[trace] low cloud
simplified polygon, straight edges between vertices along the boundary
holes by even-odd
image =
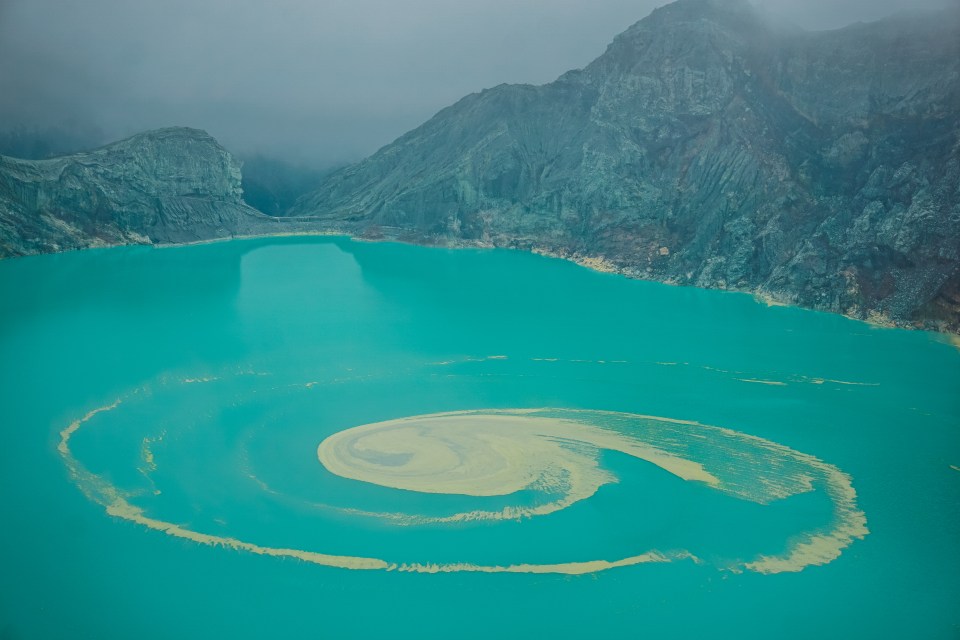
[[[582,67],[599,55],[614,36],[664,2],[645,0],[525,0],[485,0],[469,3],[440,0],[280,0],[270,3],[247,0],[169,0],[165,2],[130,3],[123,0],[0,0],[0,117],[7,126],[82,127],[112,139],[152,127],[182,125],[205,128],[231,149],[246,154],[260,152],[324,166],[354,160],[377,149],[463,95],[504,82],[546,83],[568,69]],[[937,8],[950,0],[802,0],[755,0],[764,9],[811,29],[832,28],[858,20],[872,20],[904,9]]]

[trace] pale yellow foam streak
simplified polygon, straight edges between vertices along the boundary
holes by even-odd
[[[820,385],[827,382],[841,385],[854,386],[880,386],[879,383],[872,383],[849,381],[835,379],[819,378],[808,378],[804,377],[800,380],[814,384]]]
[[[561,362],[583,364],[627,364],[628,360],[609,360],[599,359],[595,360],[591,359],[567,359],[563,360],[554,357],[550,358],[546,357],[534,357],[529,360],[539,362]]]
[[[139,470],[144,477],[152,486],[154,495],[160,495],[161,491],[157,488],[152,475],[158,468],[152,446],[155,442],[162,441],[164,435],[162,432],[161,435],[155,438],[144,437],[141,442],[141,458],[144,464]]]
[[[807,383],[817,385],[822,385],[829,382],[835,384],[851,386],[880,386],[878,383],[851,381],[818,377],[813,377],[801,375],[788,376],[789,382]],[[773,380],[766,378],[744,377],[736,377],[735,379],[739,381],[751,383],[766,384],[776,386],[786,386],[788,382],[780,380]],[[710,366],[704,365],[703,369],[719,373],[725,373],[740,376],[747,376],[745,372],[727,370]],[[676,363],[662,362],[655,363],[662,365]]]
[[[60,433],[61,439],[57,447],[59,452],[63,455],[72,457],[69,450],[68,444],[69,440],[78,429],[85,423],[101,412],[111,411],[121,404],[122,400],[118,398],[113,404],[94,409],[90,411],[82,417],[72,422],[64,429]]]
[[[148,472],[155,471],[157,468],[154,455],[151,449],[147,438],[144,438],[142,444],[141,455]]]
[[[145,466],[143,470],[144,474],[148,476],[152,472],[157,471],[157,466],[154,453],[152,447],[155,443],[164,440],[165,431],[158,436],[153,438],[148,437],[144,437],[141,442],[141,457]]]
[[[780,381],[769,380],[759,379],[741,378],[737,378],[737,380],[743,382],[760,384],[774,386],[787,386],[787,383]]]
[[[650,563],[664,563],[687,559],[700,562],[698,558],[687,552],[678,552],[667,554],[656,552],[642,554],[613,561],[600,560],[551,564],[521,564],[502,566],[489,566],[466,563],[450,564],[404,564],[396,567],[397,572],[412,571],[423,573],[468,572],[491,573],[521,573],[548,574],[552,573],[574,575],[588,574],[615,568]]]
[[[852,485],[850,477],[839,469],[809,456],[810,462],[827,475],[827,491],[834,503],[835,518],[839,521],[830,531],[808,534],[793,542],[786,552],[777,556],[760,556],[756,560],[744,564],[745,568],[764,574],[800,571],[808,566],[826,564],[838,558],[844,549],[858,539],[863,539],[869,532],[865,515],[856,505],[856,492]]]
[[[106,505],[106,510],[109,515],[130,521],[150,529],[162,532],[168,535],[193,541],[204,545],[229,548],[272,557],[289,557],[320,565],[343,568],[364,570],[377,569],[384,570],[396,566],[379,559],[348,556],[340,556],[296,549],[267,547],[233,538],[197,532],[176,524],[145,516],[143,510],[131,504],[121,496],[117,496],[112,503]]]

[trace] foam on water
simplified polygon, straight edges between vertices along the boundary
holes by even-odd
[[[612,412],[542,408],[451,412],[398,419],[346,429],[324,438],[316,452],[326,471],[347,479],[405,491],[470,496],[509,496],[532,491],[548,497],[534,506],[518,504],[495,510],[471,510],[440,517],[406,513],[377,513],[342,506],[334,510],[357,517],[373,517],[407,525],[524,519],[549,515],[593,496],[602,485],[617,482],[616,476],[600,466],[599,451],[611,450],[654,465],[683,480],[698,483],[741,500],[765,504],[822,488],[833,503],[833,519],[829,528],[798,532],[785,543],[784,553],[724,562],[720,569],[766,573],[793,572],[836,559],[847,545],[867,535],[866,518],[856,505],[856,493],[847,474],[818,459],[764,439],[691,421]],[[69,444],[80,428],[103,413],[115,411],[123,405],[121,399],[77,419],[61,431],[58,449],[73,478],[85,495],[104,506],[108,514],[166,534],[200,543],[348,569],[381,569],[431,573],[465,571],[473,572],[584,573],[644,563],[699,558],[687,549],[645,550],[623,558],[547,563],[512,563],[485,565],[468,562],[398,562],[375,557],[339,555],[311,549],[296,549],[249,542],[234,536],[207,533],[152,516],[135,504],[137,492],[118,488],[102,475],[94,474],[74,456]],[[156,439],[145,435],[140,456],[151,472],[157,469],[154,453],[147,444]]]

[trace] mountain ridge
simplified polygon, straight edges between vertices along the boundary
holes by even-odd
[[[93,150],[41,160],[24,160],[0,155],[0,257],[5,257],[120,244],[169,244],[270,231],[270,219],[242,203],[240,163],[204,131],[182,127],[171,127],[141,133]]]
[[[617,36],[600,58],[545,85],[503,85],[467,96],[361,162],[328,176],[319,189],[295,203],[292,214],[318,216],[326,228],[371,238],[384,237],[431,244],[517,247],[596,261],[629,276],[697,286],[752,291],[779,301],[882,321],[957,329],[960,250],[960,202],[955,189],[960,172],[960,23],[955,12],[894,18],[825,32],[809,32],[772,25],[746,2],[682,0],[658,9]]]

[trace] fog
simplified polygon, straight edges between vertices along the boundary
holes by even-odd
[[[317,166],[353,161],[370,153],[464,95],[505,82],[544,83],[569,69],[582,67],[604,51],[611,38],[664,2],[656,0],[313,0],[235,0],[175,0],[143,2],[120,0],[0,0],[0,127],[54,127],[84,131],[107,142],[152,127],[183,125],[206,129],[230,149],[241,154],[263,153]],[[837,28],[851,22],[873,20],[906,9],[941,8],[953,0],[755,0],[764,10],[809,29]]]

